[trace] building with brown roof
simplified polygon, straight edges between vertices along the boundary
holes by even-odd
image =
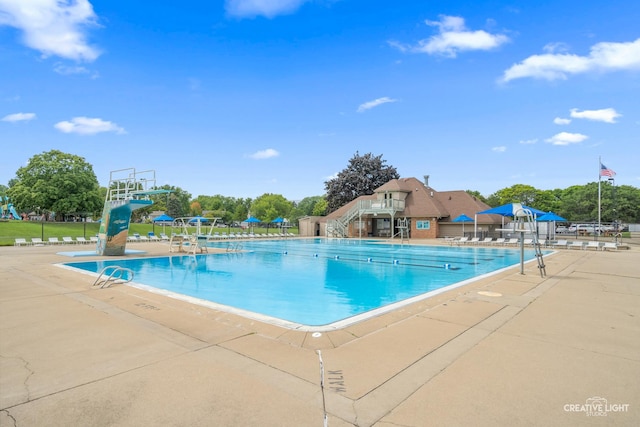
[[[453,220],[463,213],[474,219],[476,213],[491,207],[462,190],[438,192],[426,183],[414,178],[401,178],[392,180],[376,189],[372,195],[361,196],[324,217],[304,217],[299,220],[300,235],[309,237],[314,236],[343,237],[391,237],[432,238],[457,236],[466,235],[475,234],[479,237],[493,234],[495,230],[501,228],[503,217],[496,215],[477,215],[477,222],[464,224]]]

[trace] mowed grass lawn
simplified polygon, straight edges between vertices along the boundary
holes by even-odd
[[[7,221],[0,221],[0,246],[9,246],[14,245],[16,238],[25,238],[29,243],[33,237],[40,238],[46,242],[49,237],[56,237],[60,240],[64,237],[70,237],[75,240],[78,236],[87,239],[98,234],[100,223],[96,222],[90,223],[74,222],[38,222],[9,220]],[[159,225],[140,223],[131,223],[129,231],[130,235],[136,233],[143,235],[153,232],[157,235],[163,232],[163,225]],[[277,232],[275,228],[255,227],[255,233],[273,233]],[[237,232],[246,231],[239,228],[215,228],[214,231],[225,232]],[[203,225],[200,230],[207,235],[211,228]],[[165,226],[164,231],[167,234],[171,234],[171,226]],[[297,234],[298,230],[296,228],[287,230],[292,233]],[[190,233],[196,233],[196,227],[190,227]],[[176,234],[181,230],[175,229]]]

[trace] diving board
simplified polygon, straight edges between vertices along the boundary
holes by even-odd
[[[170,190],[159,190],[154,188],[156,184],[155,171],[149,170],[139,172],[132,168],[110,171],[110,179],[99,230],[96,251],[98,255],[113,256],[121,256],[125,254],[127,240],[132,212],[137,209],[143,208],[152,205],[153,201],[149,197],[150,195],[166,193]]]

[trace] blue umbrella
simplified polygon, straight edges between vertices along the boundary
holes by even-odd
[[[568,221],[564,218],[552,212],[549,212],[542,215],[537,218],[537,221],[542,222],[553,222],[553,235],[555,239],[556,227],[555,222],[557,221],[562,222],[566,222]],[[549,234],[549,229],[547,226],[547,237]]]
[[[461,214],[461,215],[452,220],[452,222],[472,222],[475,220],[471,218],[464,214]]]
[[[271,222],[276,223],[283,223],[284,221],[284,219],[280,217],[278,217]]]
[[[255,223],[259,223],[263,222],[259,219],[252,216],[251,216],[244,221],[251,224],[251,230],[253,233],[253,226]]]
[[[210,221],[206,218],[201,216],[196,216],[188,221],[189,223],[200,222],[208,222]]]
[[[452,222],[462,222],[462,233],[464,237],[464,223],[467,222],[474,222],[474,219],[471,218],[464,214],[459,215],[459,216],[452,220]]]
[[[514,209],[515,209],[521,206],[518,204],[511,203],[482,211],[476,213],[479,214],[496,214],[504,216],[514,216]],[[523,205],[521,205],[522,208],[531,211],[532,214],[537,215],[544,215],[545,212],[534,208]]]
[[[537,221],[544,222],[556,222],[554,221],[563,222],[567,222],[567,219],[564,218],[552,212],[549,212],[542,215],[537,218]]]
[[[171,216],[164,214],[161,215],[153,219],[153,222],[168,222],[173,221],[174,217],[173,219]]]

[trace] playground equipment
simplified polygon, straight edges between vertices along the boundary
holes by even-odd
[[[13,205],[14,204],[9,203],[9,196],[0,196],[0,218],[5,219],[9,219],[22,220],[21,216],[17,213]]]
[[[124,255],[129,230],[131,215],[134,210],[149,206],[154,203],[148,196],[155,194],[165,194],[171,191],[155,189],[156,185],[155,171],[151,170],[138,172],[133,168],[110,171],[110,179],[98,235],[97,250],[98,255],[115,256]]]

